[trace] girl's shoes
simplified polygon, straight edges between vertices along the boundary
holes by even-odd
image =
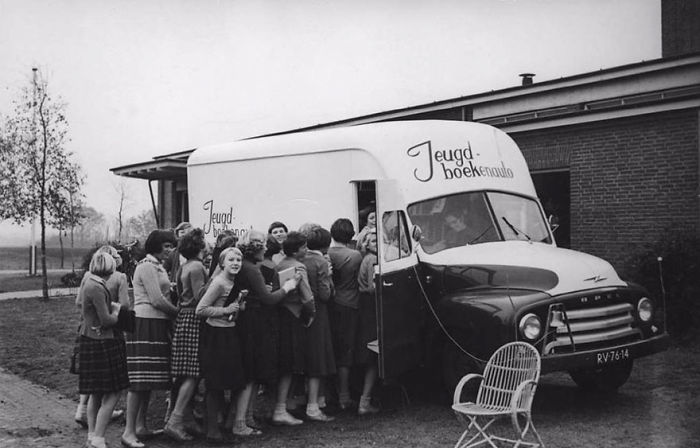
[[[372,405],[370,397],[361,397],[357,412],[359,416],[375,414],[381,410],[379,408]]]
[[[288,412],[286,411],[274,411],[272,418],[272,423],[276,425],[297,426],[303,424],[303,421],[294,417]]]
[[[122,437],[120,441],[123,448],[145,448],[145,444],[144,444],[137,440],[132,441],[128,441]]]
[[[307,409],[306,415],[307,419],[312,421],[321,422],[331,422],[335,420],[335,418],[331,416],[329,416],[319,409],[320,410],[309,412]]]
[[[234,435],[246,437],[251,436],[261,435],[262,433],[260,430],[250,427],[244,423],[239,424],[235,424],[232,430],[232,434]]]

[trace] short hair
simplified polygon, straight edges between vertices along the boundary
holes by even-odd
[[[113,257],[120,256],[117,250],[113,246],[109,245],[104,245],[100,247],[99,247],[96,252],[108,253],[109,254]]]
[[[148,237],[144,245],[144,248],[147,254],[153,254],[160,253],[163,249],[163,245],[166,243],[170,243],[175,247],[177,243],[175,236],[173,232],[169,230],[156,229],[151,232]]]
[[[345,218],[339,218],[332,224],[330,232],[333,239],[338,242],[343,244],[347,244],[351,242],[352,238],[355,233],[354,228],[352,223],[349,219]]]
[[[269,235],[266,242],[266,249],[264,257],[270,259],[274,255],[278,253],[282,250],[282,246],[273,235]]]
[[[193,227],[191,223],[189,222],[181,222],[176,226],[174,230],[175,234],[176,234],[180,231],[188,228],[192,228]]]
[[[326,229],[318,226],[310,229],[305,233],[304,233],[307,239],[308,248],[312,250],[321,250],[330,246],[331,240],[331,233]]]
[[[274,221],[268,228],[268,234],[271,234],[273,229],[277,228],[281,228],[280,227],[284,229],[285,233],[287,233],[289,232],[287,226],[283,223],[278,221]]]
[[[287,238],[282,244],[283,250],[286,256],[291,256],[307,243],[307,238],[300,232],[293,231],[287,234]]]
[[[267,235],[260,231],[251,229],[241,237],[236,246],[242,253],[245,258],[252,258],[256,254],[265,248],[265,244],[267,239]]]
[[[223,249],[219,256],[219,261],[218,259],[219,267],[223,268],[223,264],[227,255],[232,252],[237,254],[242,258],[243,256],[241,252],[238,248],[234,247],[230,247]]]
[[[203,230],[199,228],[195,228],[183,236],[178,243],[178,252],[185,258],[189,260],[197,257],[202,250],[206,248],[206,244],[204,236]]]
[[[105,277],[110,275],[115,272],[116,266],[116,262],[110,254],[106,252],[102,252],[98,250],[92,257],[90,263],[89,267],[89,271],[93,274],[98,276]]]
[[[217,235],[215,247],[229,247],[233,246],[238,242],[238,238],[232,230],[227,229],[222,231]]]

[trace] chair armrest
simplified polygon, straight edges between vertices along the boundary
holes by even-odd
[[[462,390],[466,383],[474,379],[483,380],[483,376],[479,374],[475,374],[471,373],[473,374],[468,374],[461,378],[455,389],[453,399],[453,404],[457,404],[460,403],[461,393],[462,395]]]
[[[523,393],[529,388],[534,390],[537,385],[537,381],[533,380],[528,380],[519,384],[519,385],[511,398],[510,409],[511,407],[511,418],[514,429],[516,430],[518,434],[523,434],[518,421],[518,412],[530,412],[532,400],[532,396],[530,397],[530,401],[528,404],[527,409],[518,409],[517,406]]]

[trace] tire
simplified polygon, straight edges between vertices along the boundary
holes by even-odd
[[[596,369],[571,371],[569,373],[573,381],[581,388],[588,391],[601,392],[613,392],[620,388],[629,379],[633,366],[633,361],[626,362],[607,366]]]
[[[451,342],[446,342],[442,349],[442,379],[445,392],[451,401],[456,387],[461,378],[470,373],[480,373],[480,370],[476,362],[470,358],[465,354]],[[466,389],[464,389],[464,393],[471,395],[473,391],[475,393],[478,387],[478,383],[474,382],[470,382]]]

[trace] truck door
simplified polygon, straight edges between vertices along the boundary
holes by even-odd
[[[379,364],[379,373],[382,378],[394,377],[418,365],[423,352],[421,339],[424,317],[424,304],[417,278],[416,269],[418,262],[408,231],[408,226],[404,209],[404,204],[394,181],[377,181],[376,195],[377,199],[378,256],[377,301]]]

